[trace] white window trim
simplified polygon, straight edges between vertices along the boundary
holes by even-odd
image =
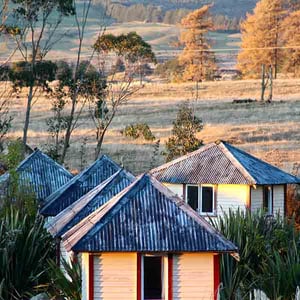
[[[266,185],[265,187],[269,190],[268,194],[268,198],[267,200],[268,204],[268,208],[267,215],[271,216],[274,215],[273,206],[273,185]],[[263,194],[264,192],[264,186],[263,188]],[[264,193],[263,196],[264,198]]]
[[[141,256],[141,299],[144,300],[144,258],[148,256],[148,257],[151,256],[161,257],[162,269],[162,299],[168,299],[168,258],[167,256],[163,254],[159,255],[160,254],[155,255],[149,254],[145,254]]]
[[[201,215],[214,216],[216,211],[215,204],[215,186],[211,184],[204,184],[199,187],[201,187],[199,195],[200,193],[200,203],[199,210]],[[212,212],[202,212],[202,187],[211,187],[212,189]]]
[[[186,187],[185,196],[185,200],[187,204],[188,202],[188,187],[190,186],[194,187],[198,187],[198,207],[197,211],[200,215],[207,216],[215,216],[216,214],[216,209],[215,189],[216,189],[215,185],[211,184],[203,184],[199,185],[193,184],[187,184]],[[212,202],[213,200],[212,207],[212,212],[202,212],[202,187],[212,187],[213,190],[212,195]]]

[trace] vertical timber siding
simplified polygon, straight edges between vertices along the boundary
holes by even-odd
[[[214,257],[213,253],[187,253],[180,255],[173,255],[173,300],[214,300]]]
[[[277,212],[282,218],[284,216],[285,204],[285,186],[283,185],[276,185],[274,186],[273,187],[273,207],[274,213],[276,216]]]
[[[115,300],[119,299],[126,300],[136,300],[137,286],[137,253],[104,253],[98,256],[94,256],[94,300]]]

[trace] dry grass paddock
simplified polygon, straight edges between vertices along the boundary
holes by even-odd
[[[163,163],[164,159],[161,154],[152,161],[152,156],[154,148],[153,143],[125,138],[120,134],[120,130],[131,123],[144,122],[148,123],[155,136],[161,140],[161,151],[166,140],[171,134],[172,122],[175,118],[178,106],[183,100],[191,99],[197,116],[203,119],[204,129],[198,136],[206,143],[221,139],[231,142],[239,147],[271,162],[280,162],[285,169],[290,171],[294,162],[300,162],[300,80],[286,80],[280,79],[275,82],[274,92],[275,98],[271,104],[256,103],[242,104],[233,104],[232,100],[238,98],[259,98],[260,90],[260,82],[255,80],[247,81],[239,81],[211,82],[203,83],[199,92],[199,99],[194,102],[194,84],[146,83],[143,89],[138,92],[128,104],[121,109],[113,122],[104,142],[103,153],[110,155],[114,159],[136,174],[146,171],[153,166]],[[80,119],[79,126],[74,133],[66,164],[69,169],[80,169],[83,160],[84,165],[88,164],[93,160],[95,141],[95,131],[86,109]],[[46,120],[51,114],[51,106],[48,97],[41,96],[33,106],[29,135],[29,145],[45,149],[47,143],[51,143],[51,139],[47,133]],[[10,137],[14,138],[22,136],[22,130],[25,112],[26,90],[18,98],[13,97],[10,103],[12,112],[14,116],[13,127],[10,133]],[[0,88],[8,90],[7,86],[2,85]],[[82,146],[85,154],[80,154]],[[82,145],[85,137],[86,145]]]

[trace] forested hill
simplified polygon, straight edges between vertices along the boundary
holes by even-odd
[[[219,14],[226,15],[232,18],[234,17],[239,18],[244,17],[247,12],[252,10],[258,0],[115,0],[111,0],[112,3],[128,6],[138,4],[157,6],[161,7],[163,11],[167,10],[182,9],[194,9],[198,8],[203,5],[208,4],[214,3],[214,6],[212,10],[215,14]]]

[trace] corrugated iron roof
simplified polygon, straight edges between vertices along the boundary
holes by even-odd
[[[43,201],[51,194],[72,179],[73,176],[62,166],[57,163],[52,159],[48,156],[39,150],[35,150],[32,154],[22,161],[16,170],[19,175],[19,184],[30,188],[31,187],[35,193],[38,200]],[[0,178],[0,183],[9,180],[9,173],[4,173]]]
[[[300,179],[281,170],[225,142],[217,142],[202,147],[198,150],[170,162],[152,170],[150,173],[160,181],[163,182],[178,184],[256,184],[260,185],[269,184],[281,184],[300,183]]]
[[[99,159],[94,162],[91,166],[73,178],[67,183],[55,192],[49,196],[46,200],[46,204],[40,211],[41,214],[45,216],[55,216],[77,200],[84,195],[108,178],[122,168],[117,164],[106,155],[102,155]]]
[[[82,220],[104,204],[108,201],[114,196],[120,192],[132,183],[136,178],[130,173],[123,169],[113,175],[69,206],[61,212],[55,217],[47,224],[47,230],[55,237],[60,237],[66,232]]]
[[[68,251],[72,250],[76,252],[108,252],[112,251],[147,252],[205,252],[209,251],[216,252],[236,252],[237,248],[234,244],[227,240],[219,233],[206,221],[194,211],[181,199],[174,194],[150,175],[144,174],[132,184],[101,207],[79,223],[66,233],[62,238],[64,245]]]

